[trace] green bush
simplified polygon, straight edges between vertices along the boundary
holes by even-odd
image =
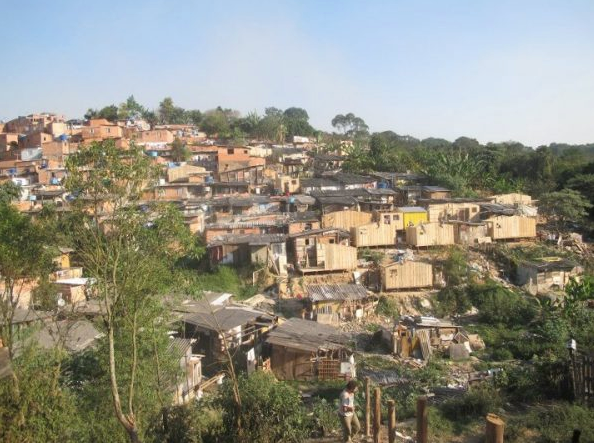
[[[228,380],[224,383],[214,403],[222,412],[224,435],[224,441],[233,442],[251,442],[270,443],[282,441],[287,442],[301,442],[307,436],[309,425],[298,391],[287,383],[277,381],[271,373],[257,372],[248,377],[243,375],[239,377],[238,383],[241,400],[240,418],[243,434],[236,427],[237,411],[234,399],[232,382]]]
[[[313,404],[312,413],[312,425],[315,433],[323,437],[325,437],[333,434],[340,430],[341,426],[337,411],[337,406],[324,399],[317,398]]]
[[[376,310],[378,314],[393,318],[398,318],[400,315],[400,313],[397,302],[393,299],[384,295],[379,298]]]
[[[440,406],[441,411],[445,417],[453,421],[464,421],[478,417],[483,417],[488,413],[496,413],[501,407],[503,402],[499,392],[491,383],[484,383],[472,388],[461,397],[448,400]]]
[[[559,403],[557,404],[533,407],[526,416],[522,418],[523,423],[514,422],[512,427],[526,427],[539,434],[533,441],[540,443],[555,443],[559,442],[570,441],[573,433],[574,429],[578,429],[582,432],[580,441],[586,442],[590,442],[594,441],[594,409],[566,403]],[[510,442],[520,442],[526,440],[520,439],[510,440]]]
[[[468,289],[468,295],[471,302],[479,311],[479,317],[482,322],[489,324],[502,324],[511,326],[521,324],[526,325],[534,319],[537,313],[536,304],[526,297],[521,295],[506,288],[493,281],[487,281],[486,283],[470,285]]]

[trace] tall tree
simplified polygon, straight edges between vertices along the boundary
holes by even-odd
[[[73,208],[83,220],[76,228],[74,235],[78,240],[77,249],[81,262],[89,276],[95,279],[95,289],[105,313],[103,321],[107,339],[107,363],[110,389],[115,416],[126,432],[131,442],[141,442],[143,425],[137,412],[140,405],[137,397],[138,375],[140,371],[139,342],[143,327],[154,323],[160,314],[156,308],[159,294],[164,288],[174,263],[192,243],[190,235],[178,211],[168,205],[158,205],[139,209],[139,203],[144,189],[154,183],[158,176],[158,170],[140,148],[132,144],[127,151],[118,150],[112,140],[85,146],[67,159],[67,189],[79,196],[73,203]],[[122,339],[126,340],[125,354],[122,354]]]
[[[165,124],[186,124],[188,121],[186,111],[182,108],[174,105],[173,99],[170,97],[166,97],[160,102],[158,111],[158,115],[160,123]]]
[[[557,230],[560,231],[567,227],[569,222],[580,223],[588,214],[588,210],[594,206],[580,193],[572,189],[564,189],[560,191],[547,193],[540,195],[538,204],[541,214],[549,218],[554,224]]]
[[[347,138],[361,138],[369,135],[369,127],[362,118],[356,116],[352,113],[348,113],[345,115],[339,114],[334,117],[331,122],[332,126],[344,134]]]
[[[120,104],[119,111],[120,118],[127,119],[129,118],[134,119],[138,119],[143,115],[146,110],[144,107],[137,102],[133,95],[130,95],[124,103]]]
[[[295,136],[310,136],[314,134],[314,129],[309,123],[309,115],[305,109],[294,107],[292,107],[285,110],[283,114],[283,123],[286,128],[286,136],[290,139]]]
[[[190,156],[190,152],[188,149],[186,144],[180,139],[177,136],[171,144],[171,157],[174,162],[178,162],[187,161]]]
[[[227,115],[223,111],[219,109],[209,111],[205,112],[204,116],[201,123],[201,128],[207,135],[211,137],[216,135],[220,138],[225,138],[229,137],[231,129]]]

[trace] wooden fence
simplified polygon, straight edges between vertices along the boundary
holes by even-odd
[[[574,399],[585,403],[594,403],[594,355],[589,355],[577,352],[571,354],[570,365],[570,381],[572,388]]]

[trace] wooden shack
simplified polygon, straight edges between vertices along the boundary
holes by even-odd
[[[247,264],[262,265],[269,266],[274,273],[279,274],[285,274],[287,261],[286,250],[286,236],[283,234],[263,234],[259,235],[249,234],[230,234],[215,238],[207,247],[211,265],[226,264],[237,266],[241,266]]]
[[[572,277],[576,278],[583,273],[583,268],[572,261],[556,257],[547,257],[539,260],[525,261],[518,264],[516,271],[516,283],[521,286],[524,286],[528,292],[534,295],[541,294],[545,294],[554,291],[562,291],[569,282]]]
[[[348,271],[356,269],[357,265],[357,248],[349,246],[349,233],[340,229],[317,229],[289,235],[290,258],[297,269],[303,273],[315,272]]]
[[[384,291],[407,289],[428,288],[433,286],[433,269],[432,264],[418,261],[405,260],[405,261],[392,263],[381,267],[381,273],[382,287]]]
[[[376,298],[370,294],[364,286],[356,284],[316,284],[306,286],[308,305],[308,312],[313,320],[323,323],[332,324],[337,323],[342,320],[362,319],[374,311]]]
[[[525,217],[516,215],[510,216],[505,216],[495,216],[485,220],[488,227],[488,235],[494,240],[521,239],[536,238],[536,218],[532,217]]]
[[[451,245],[455,244],[454,227],[452,224],[438,223],[426,223],[406,228],[406,241],[408,245],[419,247],[436,246]]]
[[[322,217],[322,228],[336,228],[350,231],[351,228],[360,226],[371,223],[373,219],[373,214],[370,212],[364,212],[349,210],[342,211],[338,211],[325,214]]]
[[[436,222],[452,220],[466,221],[468,222],[475,221],[479,221],[480,205],[474,202],[449,200],[451,201],[428,202],[426,204],[429,222]]]
[[[450,222],[454,227],[455,243],[463,245],[472,245],[490,243],[492,239],[489,236],[487,225],[481,222],[476,223],[470,222]]]
[[[438,186],[423,186],[421,193],[422,198],[427,199],[449,199],[452,195],[452,191],[446,188]]]
[[[380,212],[376,214],[376,221],[368,224],[362,225],[358,227],[353,227],[350,229],[352,242],[357,247],[393,246],[397,244],[397,231],[403,231],[403,221],[402,214],[397,212]]]
[[[347,338],[335,327],[297,318],[291,318],[277,327],[269,333],[266,343],[270,346],[270,367],[275,376],[280,380],[334,380],[338,379],[347,380],[356,376],[354,359],[346,347]]]
[[[511,193],[505,194],[495,195],[492,197],[495,203],[507,205],[526,205],[530,206],[535,203],[530,195],[523,194],[519,193]]]

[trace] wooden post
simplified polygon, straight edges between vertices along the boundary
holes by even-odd
[[[427,396],[422,396],[417,399],[417,443],[428,443],[428,423],[427,400]]]
[[[396,424],[396,419],[395,404],[394,400],[389,400],[388,403],[388,439],[389,443],[395,443],[396,439],[395,440]]]
[[[371,384],[370,377],[365,377],[365,397],[366,401],[365,416],[365,429],[366,437],[371,437]]]
[[[373,443],[380,443],[381,433],[381,388],[376,386],[375,391],[374,405],[373,430],[374,430],[373,435]]]
[[[485,443],[504,443],[504,423],[502,419],[496,415],[489,413],[486,417],[486,438]]]

